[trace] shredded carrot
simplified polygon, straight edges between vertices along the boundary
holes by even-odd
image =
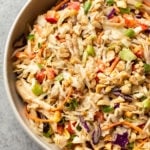
[[[108,71],[112,72],[115,68],[120,60],[119,56],[118,58],[117,56],[112,63],[110,67],[110,70]]]
[[[125,121],[124,121],[121,123],[133,129],[142,134],[143,133],[145,132],[140,128],[136,126],[135,127],[132,123]]]
[[[66,41],[66,40],[62,38],[63,39],[58,40],[62,43]]]
[[[103,127],[102,130],[105,130],[103,131],[110,129],[114,127],[122,124],[122,122],[119,122],[111,124],[106,127]]]
[[[62,6],[71,0],[64,0],[61,2],[52,9],[56,11],[59,10],[61,7]]]
[[[25,105],[25,114],[29,120],[30,119],[31,119],[35,121],[36,122],[42,122],[46,123],[50,122],[54,122],[55,121],[47,119],[43,119],[37,118],[37,117],[32,115],[28,113],[27,108]],[[50,109],[49,111],[53,112],[57,111],[61,111],[63,109],[64,105],[68,100],[69,99],[72,92],[72,88],[71,88],[67,96],[61,105],[55,108]]]
[[[104,33],[105,32],[101,32],[98,36],[96,42],[99,44],[101,44],[102,40],[102,36]]]
[[[36,122],[51,123],[55,121],[48,119],[43,119],[37,118],[37,117],[32,115],[28,113],[26,113],[27,118],[30,119],[34,120]]]
[[[68,100],[70,97],[72,93],[72,88],[71,88],[68,93],[68,94],[65,99],[61,105],[55,108],[50,109],[49,111],[53,111],[62,110],[64,106],[64,105]]]
[[[28,114],[27,106],[26,104],[25,108],[24,112],[25,110],[25,114],[27,118],[32,120],[36,122],[49,123],[57,122],[56,121],[55,114],[53,118],[49,119],[43,119],[39,118],[36,116],[29,113]]]
[[[143,0],[144,3],[148,6],[150,6],[150,1],[148,0]]]
[[[124,14],[123,17],[125,22],[125,26],[129,28],[134,28],[139,26],[142,28],[142,32],[143,31],[148,29],[148,26],[146,24],[142,23],[139,21],[135,19],[131,16],[126,14]],[[146,19],[150,19],[150,16],[146,13],[144,14]]]
[[[102,128],[102,130],[107,130],[119,125],[125,125],[133,129],[142,134],[143,133],[145,132],[140,128],[136,126],[135,127],[132,123],[125,121],[121,121],[123,122],[112,123],[114,124],[109,125],[106,127]]]
[[[54,121],[53,120],[45,119],[41,119],[28,113],[27,109],[27,105],[26,104],[25,108],[24,112],[25,110],[25,114],[27,118],[35,121],[36,122],[50,123]]]
[[[125,24],[126,27],[133,28],[138,26],[138,21],[134,18],[132,18],[134,17],[128,14],[124,14],[123,16]]]
[[[125,26],[128,27],[132,28],[137,26],[137,21],[133,19],[124,18],[125,20]]]
[[[140,150],[143,145],[149,140],[147,138],[145,139],[139,144],[133,149],[135,150]]]

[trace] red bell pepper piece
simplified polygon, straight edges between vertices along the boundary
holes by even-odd
[[[58,13],[55,11],[51,11],[47,12],[47,13],[45,17],[46,21],[52,24],[53,24],[57,23],[58,19]]]
[[[57,133],[61,135],[63,134],[64,130],[64,126],[62,125],[57,125]]]
[[[72,129],[71,122],[69,122],[67,128],[66,128],[70,134],[74,134],[74,130]],[[73,123],[74,126],[76,123]]]
[[[144,56],[143,50],[139,50],[134,54],[138,57],[141,58],[145,57]]]
[[[52,24],[58,23],[56,22],[58,21],[57,18],[53,17],[46,17],[46,19],[45,17],[46,21]]]
[[[135,64],[133,64],[132,67],[132,71],[136,71]]]
[[[144,24],[140,24],[141,27],[143,31],[148,29],[148,26]]]
[[[94,119],[100,122],[103,122],[104,120],[104,115],[102,111],[97,111],[96,113],[95,111]]]
[[[35,77],[37,81],[41,84],[43,81],[45,77],[45,72],[44,74],[45,70],[41,70],[40,72],[36,73],[36,76]]]
[[[68,4],[68,8],[70,9],[74,9],[78,11],[80,8],[80,3],[78,2],[71,2],[69,3]]]

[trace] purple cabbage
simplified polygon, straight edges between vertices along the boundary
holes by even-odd
[[[114,109],[119,108],[120,104],[118,103],[117,102],[114,106]]]
[[[143,32],[146,34],[150,34],[150,29],[148,29]]]
[[[121,94],[121,90],[118,88],[113,88],[111,92],[112,92],[112,94],[116,95],[114,96],[119,96],[126,100],[131,101],[133,100],[132,96],[123,94],[122,92]]]
[[[137,13],[136,18],[141,19],[142,17],[139,13],[138,15]]]
[[[101,129],[99,124],[94,130],[92,134],[92,141],[94,145],[98,144],[100,140],[101,134],[101,132],[102,134]]]
[[[112,90],[112,92],[121,92],[120,88],[118,87],[114,87]]]
[[[143,15],[140,11],[139,13],[135,15],[136,18],[141,19]]]
[[[66,3],[60,7],[60,10],[62,10],[66,8],[67,6],[68,8],[68,3]]]
[[[133,100],[132,96],[128,95],[123,95],[122,93],[122,98],[126,99],[124,100],[132,101]]]
[[[86,129],[87,132],[90,132],[90,129],[87,123],[81,115],[79,118],[82,126]]]
[[[49,131],[50,127],[49,123],[43,123],[43,133],[47,133]]]
[[[109,13],[107,16],[108,19],[111,19],[113,17],[116,12],[115,8],[113,8]]]
[[[125,148],[129,141],[128,140],[128,132],[124,132],[123,134],[117,134],[115,141],[113,143],[118,145],[122,148]]]

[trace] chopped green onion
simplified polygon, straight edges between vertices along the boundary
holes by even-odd
[[[135,143],[133,141],[132,143],[128,143],[127,145],[127,149],[129,150],[133,150],[134,146]]]
[[[95,39],[96,39],[96,35],[90,35],[87,39],[87,40],[92,41]]]
[[[64,79],[63,74],[58,74],[60,75],[56,76],[55,81],[59,81],[60,82]]]
[[[35,35],[33,34],[29,34],[27,37],[27,39],[32,41],[33,39],[34,41]]]
[[[145,99],[143,102],[142,101],[143,107],[144,109],[149,110],[150,110],[150,98]]]
[[[41,46],[41,43],[38,43],[38,47],[40,50]]]
[[[75,128],[79,131],[83,130],[82,129],[80,125],[79,125]]]
[[[87,54],[90,56],[95,56],[95,51],[93,46],[92,45],[88,45],[86,49]]]
[[[38,63],[37,65],[39,68],[40,69],[44,68],[43,67],[43,65]]]
[[[66,146],[68,149],[69,150],[73,149],[73,143],[70,141],[69,140]]]
[[[68,139],[71,141],[77,136],[75,134],[71,134],[70,138]]]
[[[143,96],[139,99],[142,101],[148,98],[145,96]]]
[[[66,121],[65,117],[62,117],[60,121],[59,120],[58,125],[64,125]]]
[[[84,10],[85,14],[87,14],[92,4],[91,0],[87,0],[84,5]]]
[[[68,140],[66,147],[69,149],[67,150],[72,150],[73,148],[73,142],[72,144],[73,139],[77,136],[75,134],[71,134],[69,139]]]
[[[79,105],[78,101],[74,98],[72,99],[68,102],[65,103],[66,108],[70,111],[74,111]]]
[[[145,73],[149,73],[150,71],[150,64],[144,64],[144,69]]]
[[[135,31],[132,29],[130,28],[126,30],[125,33],[126,36],[131,38],[135,36]]]
[[[107,50],[112,50],[116,48],[116,44],[114,43],[112,43],[107,46]]]
[[[102,110],[104,113],[109,113],[113,111],[115,109],[112,107],[108,106],[104,106],[103,105]]]
[[[32,88],[32,92],[37,96],[41,95],[43,92],[42,86],[38,83],[36,81]]]
[[[120,8],[120,13],[123,14],[129,14],[130,12],[130,8]]]
[[[44,132],[43,135],[44,136],[48,138],[52,136],[54,132],[53,131],[51,127],[47,133]]]
[[[119,55],[122,60],[129,61],[135,60],[137,58],[135,54],[129,49],[125,48],[124,48],[120,51]]]
[[[108,5],[112,5],[116,2],[113,0],[106,0],[106,2]]]
[[[135,5],[136,8],[138,9],[142,7],[142,3],[140,2],[136,2]]]

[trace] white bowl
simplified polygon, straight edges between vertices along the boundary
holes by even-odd
[[[39,14],[41,14],[47,10],[50,9],[51,6],[55,4],[56,0],[44,0],[41,2],[36,1],[38,0],[31,0],[27,2],[18,15],[9,33],[8,38],[6,43],[4,59],[4,76],[5,86],[10,102],[11,105],[17,118],[22,126],[25,130],[31,137],[33,139],[41,146],[45,149],[54,150],[60,150],[54,144],[50,144],[47,142],[46,142],[40,137],[33,132],[29,127],[28,122],[24,113],[24,105],[22,101],[18,95],[16,91],[15,84],[15,75],[13,74],[12,63],[11,57],[14,50],[13,45],[13,44],[26,30],[27,24],[32,24],[33,22]]]

